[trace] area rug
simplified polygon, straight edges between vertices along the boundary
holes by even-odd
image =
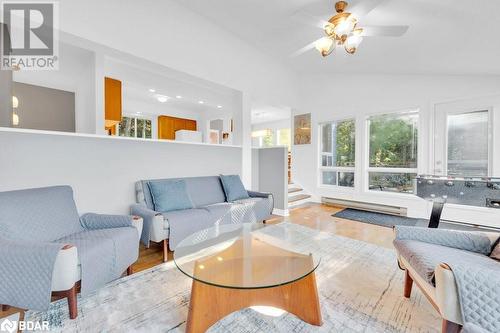
[[[299,249],[322,257],[316,274],[324,325],[317,327],[303,322],[293,315],[285,313],[275,317],[263,314],[249,308],[234,313],[226,317],[210,328],[209,332],[398,332],[437,332],[440,325],[440,317],[416,287],[410,300],[402,296],[403,272],[398,269],[395,251],[364,242],[342,237],[294,224],[287,225],[304,235],[294,244]],[[66,300],[53,302],[47,312],[27,312],[26,319],[36,321],[48,320],[52,332],[184,332],[188,309],[191,280],[179,271],[172,261],[115,281],[93,294],[78,300],[79,311],[77,320],[69,320]],[[260,231],[272,236],[284,229],[270,225]]]
[[[422,226],[428,226],[428,220],[398,216],[387,214],[367,211],[350,208],[347,208],[334,214],[331,216],[335,217],[357,221],[365,223],[373,224],[388,227],[392,227],[396,225],[415,226],[417,225]]]

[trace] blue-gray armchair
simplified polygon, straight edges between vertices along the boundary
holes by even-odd
[[[405,270],[404,297],[410,297],[414,281],[434,307],[440,314],[443,320],[442,332],[458,332],[462,326],[469,328],[476,326],[488,332],[500,332],[500,263],[493,258],[493,246],[500,236],[499,232],[472,232],[402,226],[394,227],[395,236],[394,245],[397,251],[399,264]]]
[[[56,186],[52,187],[0,192],[0,268],[0,303],[4,309],[9,306],[13,306],[25,309],[46,310],[50,303],[51,297],[68,297],[69,317],[73,320],[77,315],[76,294],[79,285],[84,295],[121,276],[124,272],[131,273],[131,265],[137,260],[139,240],[142,229],[142,220],[128,216],[88,214],[79,217],[70,186]]]

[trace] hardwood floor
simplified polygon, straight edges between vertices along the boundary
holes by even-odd
[[[331,215],[343,209],[343,207],[335,207],[318,204],[308,204],[301,207],[298,207],[290,211],[290,216],[286,217],[276,216],[266,222],[270,224],[278,223],[284,221],[295,223],[319,230],[330,232],[334,234],[359,240],[371,243],[388,248],[392,248],[392,240],[393,238],[392,229],[344,219],[332,217]],[[133,266],[133,272],[135,273],[163,263],[163,250],[162,243],[152,243],[148,249],[141,244],[140,249],[139,259]],[[1,318],[21,310],[15,308],[11,308],[7,311],[0,311],[0,318]],[[169,261],[173,260],[173,253],[169,251],[168,258]]]
[[[276,216],[266,222],[272,224],[285,221],[302,225],[315,229],[330,232],[334,234],[359,240],[364,241],[388,248],[393,248],[392,244],[393,236],[392,229],[364,223],[333,217],[331,215],[343,209],[345,207],[335,207],[318,204],[308,204],[301,207],[298,207],[290,211],[290,216],[286,217]],[[133,266],[133,271],[136,272],[150,268],[163,262],[162,255],[163,248],[161,243],[152,243],[149,249],[146,249],[141,243],[139,259]],[[169,251],[168,260],[173,260],[173,253]]]

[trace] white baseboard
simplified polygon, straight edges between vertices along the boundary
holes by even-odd
[[[289,216],[289,211],[287,208],[286,210],[274,208],[272,213],[275,215],[284,216]]]

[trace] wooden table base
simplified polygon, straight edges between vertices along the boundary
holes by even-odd
[[[322,326],[322,320],[315,276],[314,271],[305,277],[297,281],[284,285],[270,288],[254,289],[237,289],[217,287],[193,280],[186,332],[191,333],[205,332],[211,326],[224,317],[231,313],[250,306],[270,306],[282,309],[297,316],[297,317],[310,324],[318,326]]]

